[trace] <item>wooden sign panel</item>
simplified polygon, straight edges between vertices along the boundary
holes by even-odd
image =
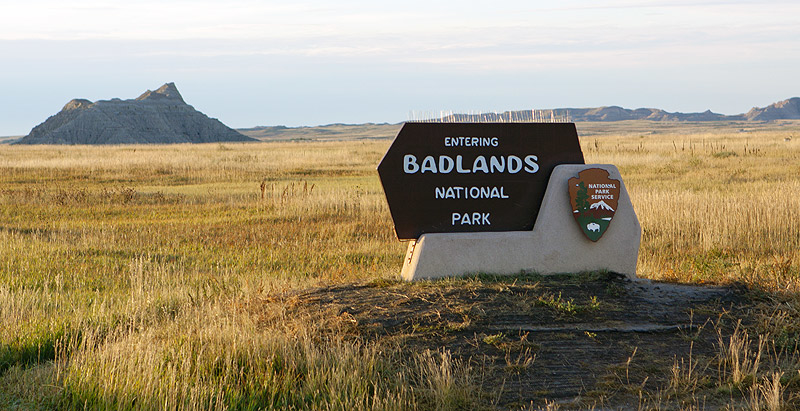
[[[405,123],[379,165],[378,170],[399,239],[415,239],[424,233],[445,232],[516,231],[531,230],[536,219],[551,171],[558,164],[583,164],[584,160],[574,123]]]

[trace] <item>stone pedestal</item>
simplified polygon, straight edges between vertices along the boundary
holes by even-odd
[[[533,231],[469,233],[437,233],[425,234],[409,244],[401,274],[402,278],[409,281],[479,273],[496,274],[517,274],[521,272],[532,272],[543,274],[574,273],[584,271],[607,270],[635,277],[641,234],[641,228],[629,196],[618,170],[614,165],[601,164],[559,165],[552,172]],[[593,242],[584,235],[573,218],[567,186],[569,178],[577,176],[580,171],[589,168],[600,168],[608,171],[611,178],[620,180],[621,188],[617,210],[606,232],[597,242]]]

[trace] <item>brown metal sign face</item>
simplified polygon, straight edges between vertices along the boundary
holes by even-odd
[[[609,173],[605,170],[597,168],[582,170],[578,176],[568,179],[569,193],[574,218],[580,228],[587,238],[594,242],[598,241],[608,228],[617,209],[620,192],[620,181],[609,177]]]
[[[552,170],[558,164],[583,164],[584,160],[574,123],[405,123],[377,168],[386,195],[398,239],[415,239],[424,233],[445,232],[516,231],[532,229]]]

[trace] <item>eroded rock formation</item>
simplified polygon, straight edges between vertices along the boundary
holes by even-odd
[[[20,140],[18,144],[154,144],[257,141],[226,126],[218,120],[207,116],[185,103],[174,83],[168,83],[154,91],[148,90],[136,99],[128,100],[115,99],[93,102],[83,99],[75,99],[67,103],[60,112],[33,128],[29,134]]]

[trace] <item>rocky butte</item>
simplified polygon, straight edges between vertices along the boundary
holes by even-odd
[[[174,83],[168,83],[154,91],[148,90],[137,98],[132,100],[122,100],[117,98],[93,102],[83,99],[75,99],[67,103],[60,112],[33,128],[29,134],[15,144],[162,144],[185,143],[235,142],[257,141],[228,127],[218,120],[207,116],[185,103]]]

